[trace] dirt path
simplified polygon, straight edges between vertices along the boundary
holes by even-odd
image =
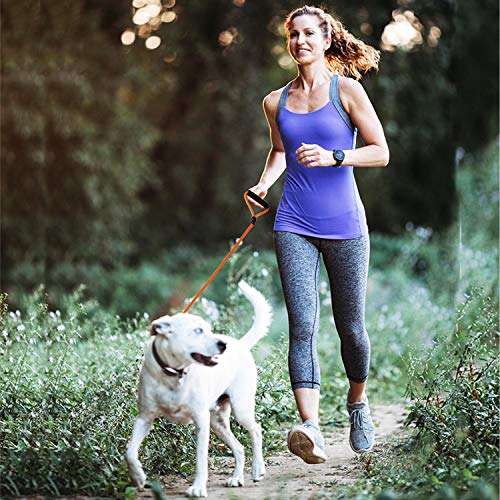
[[[243,499],[261,500],[268,499],[310,499],[327,483],[351,483],[356,481],[359,473],[356,469],[356,455],[350,448],[348,442],[348,427],[326,435],[326,452],[329,458],[325,463],[317,465],[308,465],[286,451],[266,459],[266,476],[262,482],[256,483],[251,482],[249,467],[250,463],[248,459],[245,474],[246,485],[242,488],[228,488],[224,485],[225,481],[231,474],[234,461],[230,458],[224,459],[209,469],[208,498],[212,500]],[[373,421],[376,427],[376,445],[374,451],[382,449],[384,444],[401,432],[405,414],[403,404],[371,404]],[[172,500],[186,499],[184,493],[191,483],[187,480],[174,475],[163,477],[164,493]],[[152,494],[144,492],[140,497],[141,499],[152,498]]]

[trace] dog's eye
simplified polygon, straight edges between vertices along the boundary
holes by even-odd
[[[203,329],[201,328],[197,328],[193,330],[195,331],[194,332],[198,334],[202,334],[203,333]]]

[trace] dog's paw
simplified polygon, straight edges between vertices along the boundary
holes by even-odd
[[[263,462],[262,464],[258,464],[253,467],[252,474],[252,480],[255,482],[261,481],[264,477],[265,473],[265,466]]]
[[[144,490],[146,483],[146,476],[143,470],[139,467],[129,467],[129,476],[134,484],[135,484],[139,492],[140,491],[144,491]]]
[[[243,477],[231,477],[226,481],[226,485],[229,487],[240,487],[244,486],[244,481]]]
[[[207,490],[206,486],[201,486],[194,484],[186,490],[186,496],[191,497],[207,497]]]

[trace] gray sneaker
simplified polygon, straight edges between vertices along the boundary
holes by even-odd
[[[349,441],[352,450],[357,453],[365,453],[372,450],[374,443],[374,426],[371,417],[368,400],[351,403],[347,402],[346,406],[349,414],[349,419],[351,427]]]
[[[325,446],[323,437],[319,429],[312,421],[306,420],[303,424],[293,427],[288,434],[287,444],[290,451],[304,460],[307,464],[316,464],[325,462],[327,458],[324,449]]]

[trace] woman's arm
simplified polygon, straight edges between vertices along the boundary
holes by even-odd
[[[266,195],[268,190],[277,180],[286,168],[286,164],[285,151],[282,143],[280,134],[275,120],[281,89],[270,93],[263,101],[264,112],[270,128],[270,137],[271,147],[262,173],[258,184],[249,189],[263,199]]]
[[[362,85],[355,80],[348,78],[340,78],[339,83],[339,93],[343,107],[350,116],[352,123],[357,127],[361,137],[366,145],[358,149],[344,150],[345,155],[343,165],[358,167],[368,167],[387,166],[389,159],[389,151],[381,123]],[[330,166],[334,163],[331,151],[326,150],[315,144],[303,144],[297,151],[297,160],[307,167]]]

